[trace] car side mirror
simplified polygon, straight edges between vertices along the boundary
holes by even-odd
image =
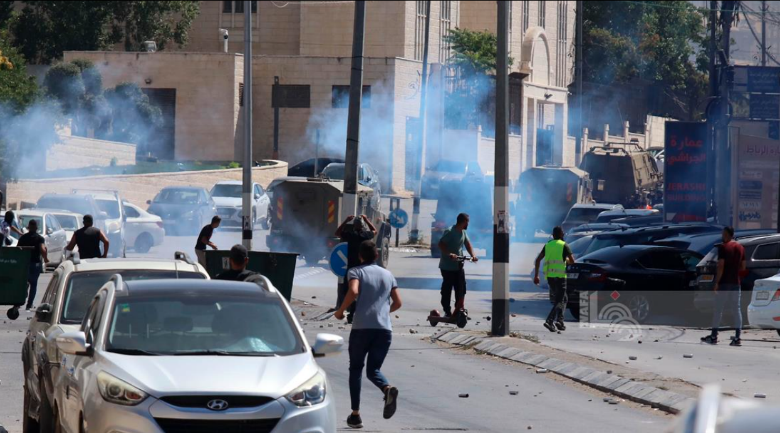
[[[342,351],[344,342],[343,338],[337,335],[323,333],[317,335],[316,340],[312,348],[312,351],[315,357],[324,357],[337,354]]]
[[[53,228],[49,227],[47,227],[46,232],[47,235],[52,235],[54,232]]]
[[[81,331],[73,331],[71,332],[65,332],[56,338],[56,344],[58,349],[65,354],[76,355],[86,355],[90,346],[86,341],[86,334]]]
[[[35,315],[36,319],[40,322],[44,322],[48,323],[50,321],[52,312],[52,305],[45,303],[39,306],[36,310]]]
[[[255,194],[254,196],[255,200],[259,200],[261,197],[261,195],[259,194]]]
[[[151,205],[152,201],[150,200],[146,200],[146,204],[149,205]]]

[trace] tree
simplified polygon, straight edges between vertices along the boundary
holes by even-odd
[[[48,94],[60,103],[63,113],[73,120],[71,124],[73,135],[86,136],[89,129],[101,132],[109,121],[110,111],[103,95],[102,80],[100,73],[89,60],[77,59],[70,63],[61,63],[50,68],[45,77],[44,84]]]
[[[139,144],[147,146],[149,141],[153,141],[157,128],[163,125],[162,114],[160,108],[151,104],[147,95],[134,83],[122,83],[104,93],[105,98],[112,114],[111,119],[111,132],[106,138],[116,141]]]
[[[10,45],[7,32],[0,30],[0,105],[4,105],[11,110],[18,113],[23,111],[32,104],[39,94],[39,90],[35,79],[27,74],[25,61],[15,48]]]
[[[460,68],[462,73],[468,75],[481,74],[485,75],[490,74],[495,74],[496,66],[497,44],[497,39],[496,35],[488,31],[475,31],[457,28],[451,29],[446,37],[446,41],[450,44],[454,54],[450,63]],[[513,63],[513,59],[510,57],[507,62],[510,67]]]
[[[13,1],[8,1],[2,0],[4,1],[0,1],[0,29],[5,29],[7,25],[13,16]]]
[[[193,21],[199,13],[199,2],[195,1],[54,1],[28,1],[12,25],[15,44],[29,61],[41,64],[62,58],[63,51],[89,51],[110,49],[123,41],[127,50],[140,50],[144,40],[154,40],[160,50],[173,41],[181,46],[187,43],[187,34]]]
[[[604,85],[615,83],[627,83],[635,79],[647,81],[660,88],[669,99],[688,114],[689,119],[700,118],[707,87],[700,84],[706,81],[706,63],[701,61],[702,56],[706,56],[704,22],[702,13],[690,2],[662,1],[622,2],[590,1],[584,3],[583,28],[584,80]],[[659,116],[667,112],[658,112]]]

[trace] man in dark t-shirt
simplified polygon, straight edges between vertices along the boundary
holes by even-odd
[[[240,244],[236,244],[231,248],[229,257],[230,269],[219,274],[216,278],[218,280],[241,281],[246,281],[249,277],[259,275],[252,271],[246,269],[249,261],[247,248]]]
[[[741,302],[741,278],[746,270],[745,252],[742,245],[733,240],[734,232],[733,227],[725,227],[722,234],[723,243],[718,246],[718,261],[716,277],[714,281],[715,303],[713,314],[711,335],[701,338],[701,341],[710,344],[717,344],[718,332],[722,315],[725,310],[729,311],[734,319],[735,335],[730,344],[732,346],[741,346],[741,329],[742,325]]]
[[[26,306],[28,312],[32,309],[37,290],[37,283],[40,275],[43,269],[43,263],[49,262],[44,238],[37,233],[38,229],[38,221],[32,218],[27,225],[28,232],[21,236],[17,244],[20,247],[28,247],[32,248],[28,271],[29,294]]]
[[[94,227],[94,221],[92,216],[88,214],[83,217],[83,227],[75,232],[70,242],[65,249],[71,252],[77,245],[79,249],[79,256],[81,259],[106,258],[109,250],[109,240],[105,234],[101,229]],[[103,253],[100,252],[100,245],[101,241],[103,245]]]
[[[347,270],[361,265],[360,254],[360,245],[367,240],[373,240],[377,232],[376,228],[368,219],[365,215],[360,215],[359,217],[349,216],[338,228],[335,233],[335,236],[340,238],[341,242],[346,242],[348,251],[347,258]],[[338,287],[337,302],[336,309],[342,304],[347,292],[347,282],[341,282]],[[354,304],[349,307],[347,319],[348,323],[352,323],[352,315],[355,310]]]
[[[221,222],[221,218],[218,216],[213,216],[211,223],[203,227],[198,236],[195,247],[195,251],[198,261],[204,268],[206,267],[205,252],[208,246],[215,250],[219,249],[211,240],[214,230],[220,226]]]

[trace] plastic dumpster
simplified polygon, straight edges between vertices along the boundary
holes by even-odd
[[[291,300],[291,295],[298,254],[294,253],[265,252],[257,251],[250,251],[247,269],[259,273],[268,278],[280,293],[289,301]],[[227,250],[208,250],[206,253],[206,270],[210,277],[214,278],[221,273],[230,269],[229,256],[231,251]]]
[[[19,317],[18,307],[26,302],[28,285],[27,278],[30,256],[30,248],[16,247],[0,247],[0,305],[9,305],[13,307],[7,311],[7,318],[14,320]]]

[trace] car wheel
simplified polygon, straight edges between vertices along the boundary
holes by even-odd
[[[628,307],[632,315],[632,318],[638,322],[641,323],[645,322],[649,316],[651,311],[651,304],[649,299],[645,295],[639,294],[634,294],[628,301],[627,307]]]
[[[136,240],[134,247],[135,251],[142,254],[148,253],[152,247],[154,242],[152,236],[148,233],[144,232]]]
[[[41,433],[52,433],[55,429],[55,425],[54,427],[55,420],[51,405],[48,399],[44,385],[41,382],[39,386],[40,399],[41,399],[39,410],[39,425]],[[43,373],[39,371],[39,376],[43,381]]]
[[[26,385],[24,386],[23,403],[23,433],[36,433],[40,432],[40,426],[36,420],[29,416],[30,409],[31,399],[29,392]]]

